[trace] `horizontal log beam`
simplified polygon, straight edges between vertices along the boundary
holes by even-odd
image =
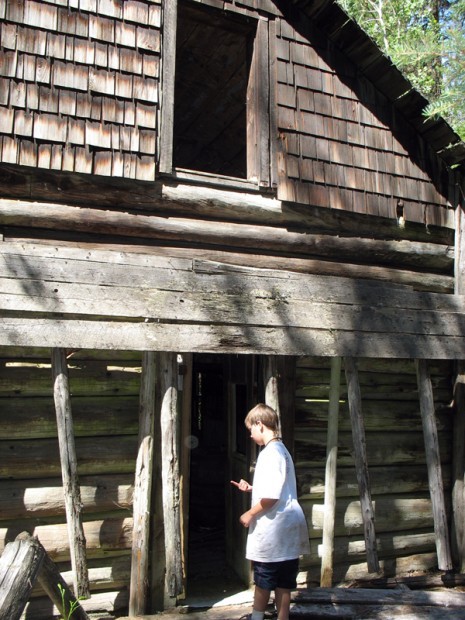
[[[287,226],[298,224],[306,226],[313,230],[344,231],[348,236],[364,234],[380,238],[408,238],[452,244],[454,223],[451,213],[449,228],[445,228],[408,221],[405,227],[399,227],[396,220],[383,217],[369,216],[341,210],[282,202],[272,195],[246,189],[216,187],[205,183],[201,185],[185,181],[164,179],[149,183],[120,179],[42,170],[26,172],[24,167],[1,164],[0,169],[0,194],[5,197],[28,200],[32,196],[44,201],[63,202],[64,196],[70,204],[112,209],[129,209],[154,212],[164,215],[176,215],[211,218],[219,220],[251,222]]]
[[[74,231],[99,235],[114,235],[150,239],[184,245],[189,244],[247,249],[254,252],[287,253],[323,257],[341,261],[347,260],[357,263],[387,265],[396,265],[401,267],[416,266],[426,271],[433,270],[451,272],[454,264],[454,254],[452,246],[423,242],[413,242],[406,240],[380,240],[357,237],[343,237],[334,235],[314,234],[308,231],[294,232],[274,226],[216,222],[186,218],[163,217],[156,215],[146,215],[109,211],[49,203],[36,203],[0,199],[0,226],[21,226],[63,231]]]

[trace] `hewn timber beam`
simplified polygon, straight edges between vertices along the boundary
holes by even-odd
[[[333,260],[351,260],[357,263],[388,265],[413,266],[447,272],[452,270],[454,261],[453,249],[448,245],[402,240],[380,240],[357,237],[344,237],[306,232],[295,232],[274,226],[216,222],[186,218],[174,218],[109,211],[49,203],[35,203],[2,199],[0,203],[0,225],[86,233],[157,240],[165,242],[235,248],[257,251],[280,252],[329,258]]]

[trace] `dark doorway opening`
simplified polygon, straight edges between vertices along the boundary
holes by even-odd
[[[247,93],[256,27],[256,21],[229,11],[223,11],[195,3],[183,1],[179,3],[177,22],[173,151],[173,166],[179,168],[247,179]]]
[[[227,529],[226,498],[229,486],[228,439],[227,369],[224,356],[206,355],[194,355],[193,364],[192,392],[190,473],[187,596],[189,600],[208,597],[224,598],[245,588],[228,562],[227,553]]]

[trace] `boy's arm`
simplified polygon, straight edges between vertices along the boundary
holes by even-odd
[[[251,509],[241,515],[240,520],[241,524],[245,527],[248,528],[253,519],[259,516],[263,513],[271,509],[278,501],[278,499],[267,498],[263,498],[252,507]]]

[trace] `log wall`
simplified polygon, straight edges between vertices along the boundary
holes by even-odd
[[[414,362],[409,360],[360,360],[358,364],[363,414],[365,425],[368,468],[375,515],[375,527],[380,565],[386,576],[406,574],[413,571],[427,571],[437,566],[433,517],[428,485],[428,476]],[[297,372],[295,456],[300,497],[310,529],[311,555],[302,565],[301,580],[319,584],[320,574],[328,403],[330,380],[330,360],[326,358],[299,358]],[[363,529],[355,467],[345,379],[342,372],[341,377],[334,550],[334,582],[350,581],[367,575]],[[451,484],[452,408],[452,366],[447,362],[437,362],[431,368],[442,466],[446,499],[450,497]]]
[[[112,612],[128,605],[132,534],[132,496],[137,449],[139,390],[141,365],[140,354],[81,351],[68,353],[70,386],[83,514],[83,522],[88,562],[91,599],[82,603],[87,610]],[[0,352],[0,516],[0,551],[22,531],[27,531],[38,537],[68,583],[72,584],[69,547],[53,397],[50,350],[2,348]],[[52,613],[52,604],[37,585],[26,610],[28,619],[49,617]]]

